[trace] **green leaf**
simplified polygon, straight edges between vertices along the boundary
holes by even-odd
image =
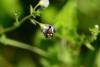
[[[58,12],[56,8],[52,6],[50,7],[49,7],[45,10],[43,11],[41,16],[42,20],[43,21],[53,23],[54,19],[56,16]]]
[[[79,25],[79,29],[81,33],[85,33],[89,35],[89,30],[87,30],[91,27],[93,27],[93,26],[98,24],[99,26],[100,24],[100,0],[78,0],[77,5],[78,10],[77,14],[78,12]]]
[[[78,5],[78,9],[85,14],[91,17],[93,17],[98,14],[100,13],[98,11],[100,10],[99,6],[100,8],[100,0],[78,0],[77,5]]]
[[[57,31],[58,33],[61,38],[64,38],[72,42],[73,43],[75,43],[75,40],[77,40],[77,35],[76,31],[77,27],[77,20],[76,7],[76,1],[71,0],[71,1],[66,2],[65,6],[64,6],[57,16],[55,22],[54,20],[55,24],[55,27],[56,25]]]
[[[22,15],[23,11],[23,9],[19,1],[20,0],[2,0],[0,4],[1,4],[3,8],[10,16],[14,17],[18,17]]]
[[[93,51],[96,49],[89,43],[85,43],[85,46],[89,49]]]
[[[62,27],[69,29],[67,30],[75,29],[77,24],[76,17],[77,17],[76,14],[76,2],[74,1],[70,1],[65,4],[65,5],[62,9],[57,16],[57,17],[55,22],[57,27],[59,27],[64,26]]]

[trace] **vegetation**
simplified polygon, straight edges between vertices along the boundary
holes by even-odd
[[[98,0],[1,0],[0,3],[0,67],[100,67],[100,55],[99,44],[100,32],[99,28],[100,22],[100,1]]]

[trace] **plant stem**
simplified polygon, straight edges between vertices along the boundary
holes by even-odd
[[[39,2],[34,8],[34,12],[36,9],[39,5]]]
[[[5,32],[9,32],[9,31],[15,30],[16,28],[18,28],[19,26],[21,26],[22,23],[26,20],[29,19],[30,17],[35,17],[31,14],[25,17],[22,20],[18,21],[18,18],[17,18],[17,21],[15,23],[18,23],[18,24],[8,28],[7,29],[2,29],[2,31],[0,31],[0,34],[4,34]],[[39,5],[39,3],[34,7],[34,9],[33,9],[35,11],[36,9]],[[38,21],[34,20],[36,23],[40,25]],[[19,22],[19,23],[18,23]]]
[[[33,15],[29,15],[25,17],[21,20],[17,22],[18,24],[8,28],[6,29],[2,29],[4,30],[0,32],[0,34],[2,34],[6,32],[8,32],[14,30],[20,26],[21,26],[22,23],[26,20],[32,16]],[[15,21],[15,23],[16,23],[16,22]],[[18,23],[18,22],[19,22],[20,23]]]
[[[0,43],[1,43],[7,46],[11,46],[20,48],[28,50],[36,53],[40,55],[41,56],[46,57],[46,52],[36,47],[31,46],[28,44],[23,43],[15,40],[11,39],[5,37],[5,38],[0,37]]]

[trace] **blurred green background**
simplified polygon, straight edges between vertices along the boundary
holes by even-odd
[[[24,22],[13,29],[9,30],[9,29],[18,24],[16,22],[18,17],[19,21],[20,20],[29,15],[30,15],[30,6],[31,4],[33,8],[38,4],[39,0],[0,0],[0,67],[100,67],[100,49],[99,51],[100,45],[99,46],[100,40],[99,28],[100,22],[100,0],[49,0],[50,2],[49,6],[41,12],[40,16],[36,16],[35,20],[36,20],[41,23],[46,24],[50,24],[54,26],[56,30],[56,33],[55,33],[53,38],[51,39],[45,38],[43,34],[40,29],[40,26],[37,24],[32,24],[30,20],[28,19],[24,21]],[[4,31],[8,30],[7,32]]]

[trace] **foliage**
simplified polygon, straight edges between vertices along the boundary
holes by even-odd
[[[99,0],[51,0],[5,0],[1,0],[0,3],[0,67],[100,67],[99,61],[100,61],[99,39],[99,10],[100,12],[99,5]],[[49,30],[50,32],[47,31]]]

